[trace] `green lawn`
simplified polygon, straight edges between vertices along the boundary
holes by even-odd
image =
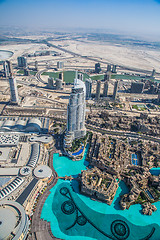
[[[104,74],[98,74],[100,75],[91,76],[90,78],[93,80],[100,80],[104,79]]]
[[[112,74],[111,77],[111,79],[122,79],[135,80],[139,80],[140,82],[141,78],[137,76],[133,76],[117,74]],[[75,76],[75,71],[63,71],[64,75],[64,81],[67,83],[73,83]],[[83,74],[84,78],[84,80],[87,78],[91,78],[93,80],[100,80],[104,79],[104,74],[99,74],[92,76],[90,76],[85,73]],[[60,72],[45,72],[41,74],[43,75],[47,75],[47,76],[55,78],[55,79],[58,78],[59,73],[62,73]]]
[[[35,76],[37,72],[38,71],[30,71],[30,75],[34,75]]]
[[[17,73],[22,74],[24,74],[24,70],[21,70],[17,71]]]
[[[75,71],[66,71],[62,72],[64,73],[64,81],[67,83],[73,83],[74,81],[75,75]],[[56,79],[57,78],[58,78],[59,73],[62,73],[60,72],[45,72],[41,75],[49,75],[47,76],[52,77]],[[90,78],[89,77],[88,75],[84,73],[83,75],[84,81],[86,78]]]
[[[135,80],[140,80],[143,79],[137,76],[121,75],[122,74],[112,74],[111,78],[114,79],[122,79]]]
[[[145,105],[132,105],[132,108],[138,110],[138,111],[142,111],[146,110],[146,109]]]
[[[35,76],[37,72],[35,71],[29,71],[30,73],[30,75],[34,75]],[[23,74],[24,76],[24,70],[22,69],[23,70],[20,70],[16,73],[20,74]]]
[[[67,83],[73,83],[75,76],[75,71],[65,71],[63,72],[64,74],[64,81]],[[90,76],[84,73],[83,75],[84,77],[84,81],[86,78],[91,78],[93,80],[102,80],[104,77],[104,75],[100,74],[102,75],[98,75],[92,76],[90,77]],[[47,75],[47,76],[55,78],[55,79],[59,77],[58,76],[60,72],[45,72],[41,75]]]

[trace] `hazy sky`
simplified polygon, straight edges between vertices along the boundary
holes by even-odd
[[[98,28],[102,28],[112,30],[127,31],[135,33],[140,33],[155,34],[160,35],[160,0],[0,0],[0,26],[7,25],[17,26],[34,27],[46,27],[63,28],[67,27]]]

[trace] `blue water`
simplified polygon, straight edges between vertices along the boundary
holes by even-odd
[[[87,152],[89,147],[89,145],[87,145],[85,151],[84,150],[84,155],[82,159],[83,160],[78,161],[74,161],[72,160],[68,157],[62,156],[60,158],[58,153],[54,154],[53,159],[53,166],[58,175],[58,176],[63,177],[67,175],[68,176],[72,175],[73,176],[77,175],[82,172],[81,171],[81,170],[85,170],[88,165],[88,162],[84,159],[86,159]]]
[[[108,217],[108,221],[111,222],[118,219],[124,220],[128,225],[130,227],[130,231],[133,232],[133,228],[134,230],[137,225],[137,229],[136,231],[140,236],[144,237],[153,226],[155,226],[156,230],[152,237],[149,239],[154,240],[158,240],[160,239],[156,236],[160,236],[160,229],[158,225],[160,226],[160,202],[153,204],[157,207],[157,211],[152,214],[152,216],[147,216],[142,214],[142,208],[140,204],[133,205],[127,210],[121,210],[119,204],[120,196],[128,192],[128,188],[122,180],[119,184],[119,187],[112,203],[110,206],[104,203],[99,202],[91,200],[90,198],[80,194],[79,191],[79,187],[78,183],[74,179],[71,183],[68,181],[64,181],[59,179],[56,185],[51,189],[51,193],[47,199],[44,205],[42,210],[41,217],[51,223],[51,229],[54,235],[58,238],[69,240],[78,240],[109,239],[109,238],[103,236],[99,237],[97,230],[91,226],[87,225],[82,227],[76,224],[72,229],[66,231],[65,224],[73,221],[74,214],[67,217],[62,213],[60,206],[60,200],[63,204],[63,200],[61,195],[59,195],[59,188],[67,185],[73,195],[77,205],[79,207],[84,211],[89,218],[100,219],[96,221],[101,221],[101,226],[105,224],[107,220],[103,220],[104,217]],[[58,176],[62,176],[69,175],[76,176],[82,171],[80,170],[85,170],[88,164],[85,160],[88,149],[88,145],[85,150],[84,156],[81,161],[73,161],[66,157],[60,157],[59,154],[54,154],[53,163],[54,168],[58,174]],[[134,233],[128,238],[128,240],[136,239]],[[63,221],[63,217],[67,219],[67,221]],[[110,232],[110,230],[106,227],[106,231]],[[97,227],[99,222],[96,222]],[[88,232],[87,228],[91,230]]]
[[[153,175],[157,176],[160,175],[160,168],[152,168],[151,170],[150,168],[150,173]]]
[[[132,159],[137,159],[137,155],[136,154],[132,154]]]
[[[132,154],[131,156],[132,164],[134,165],[138,165],[137,156],[136,154]]]
[[[73,156],[77,156],[81,154],[82,154],[84,147],[83,145],[82,147],[79,151],[72,154]]]

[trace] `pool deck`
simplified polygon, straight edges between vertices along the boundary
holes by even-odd
[[[58,176],[53,167],[53,154],[58,152],[59,153],[55,147],[53,147],[51,153],[50,151],[49,164],[53,172],[53,180],[51,184],[49,185],[48,186],[44,193],[41,195],[39,200],[35,211],[33,215],[31,229],[31,234],[28,239],[31,240],[49,240],[56,239],[58,240],[59,238],[54,237],[51,230],[50,223],[41,219],[41,214],[43,206],[50,193],[50,189],[51,189],[55,186],[56,182],[57,184]]]

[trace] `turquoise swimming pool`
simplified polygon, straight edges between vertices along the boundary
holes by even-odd
[[[152,168],[151,170],[150,168],[150,172],[152,175],[159,176],[160,174],[160,168]]]
[[[83,145],[80,150],[77,152],[75,152],[71,155],[73,156],[77,156],[81,154],[82,154],[84,147]]]
[[[123,194],[128,192],[128,188],[122,180],[119,184],[119,187],[111,206],[100,202],[91,200],[90,198],[80,194],[78,184],[74,179],[72,182],[61,180],[59,179],[56,185],[51,189],[51,193],[48,197],[42,209],[41,218],[51,223],[51,229],[54,235],[58,238],[69,240],[73,240],[114,239],[143,240],[147,239],[156,240],[160,240],[160,202],[154,203],[158,210],[151,216],[141,215],[142,208],[139,204],[131,206],[129,210],[121,210],[119,204],[120,196]],[[86,169],[87,163],[85,160],[88,148],[87,146],[83,159],[80,161],[73,161],[66,157],[60,157],[59,154],[54,154],[53,161],[53,165],[59,176],[71,175],[75,176],[83,170]]]

